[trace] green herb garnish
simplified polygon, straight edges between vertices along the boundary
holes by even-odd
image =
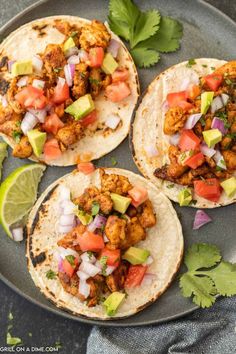
[[[86,77],[86,74],[83,72],[81,72],[80,75],[83,79],[84,78]]]
[[[170,184],[166,186],[168,189],[172,189],[174,186],[174,184]]]
[[[112,166],[116,166],[117,165],[117,161],[115,157],[111,157],[111,164]]]
[[[217,117],[224,122],[224,127],[226,128],[230,128],[231,125],[230,124],[228,121],[228,117],[226,113],[224,112],[216,112],[215,115]]]
[[[207,68],[208,66],[209,65],[203,64],[202,63],[202,67]]]
[[[75,37],[78,35],[78,31],[73,31],[72,33],[71,31],[70,37],[74,38]]]
[[[46,277],[49,279],[55,279],[57,275],[54,271],[50,269],[50,271],[49,269],[46,273]]]
[[[93,202],[92,205],[91,213],[93,217],[94,216],[98,214],[100,209],[100,206],[98,202]]]
[[[57,73],[58,73],[64,68],[60,67],[57,67],[59,68],[54,68],[53,71]]]
[[[204,117],[202,116],[199,121],[203,127],[204,127],[206,123]]]
[[[212,306],[216,299],[216,295],[227,296],[231,296],[236,294],[236,264],[224,261],[217,246],[205,243],[193,244],[188,250],[187,250],[184,261],[188,269],[188,271],[181,276],[179,284],[184,297],[191,297],[193,294],[193,302],[199,306],[203,307],[203,308]]]
[[[108,257],[106,256],[102,256],[99,261],[102,266],[102,271],[101,269],[102,275],[106,276],[107,261]]]
[[[89,81],[90,83],[98,86],[99,84],[100,86],[101,81],[93,78],[89,77]]]
[[[11,311],[8,313],[8,319],[9,321],[13,320],[13,315]]]
[[[186,67],[190,68],[194,65],[196,65],[196,63],[195,59],[191,58],[193,59],[189,59],[187,65],[186,63]]]
[[[225,81],[227,85],[232,85],[234,83],[228,78],[226,78]]]
[[[197,200],[191,200],[189,204],[190,205],[196,205],[197,204]]]
[[[216,67],[211,67],[211,71],[212,69],[214,72],[215,68]]]
[[[19,143],[21,139],[22,135],[23,134],[17,131],[13,131],[12,134],[12,138],[16,141],[14,142]]]
[[[12,337],[10,333],[8,332],[7,334],[6,343],[9,345],[15,346],[21,344],[22,344],[22,340],[18,337]]]
[[[30,331],[28,334],[29,337],[32,337],[32,333]]]
[[[74,269],[75,265],[75,257],[72,255],[69,255],[65,256],[65,258],[70,264]]]
[[[232,139],[236,139],[236,133],[229,133],[225,135],[227,136],[225,137],[228,137]]]
[[[62,344],[58,341],[56,341],[55,344],[55,348],[57,349],[61,349],[62,348]]]

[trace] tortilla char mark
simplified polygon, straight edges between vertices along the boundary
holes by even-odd
[[[34,256],[33,251],[30,251],[30,256],[33,266],[35,267],[39,264],[43,263],[46,259],[46,253],[44,252],[42,252],[36,256]]]
[[[0,78],[0,93],[1,95],[5,95],[7,92],[10,85],[8,81],[2,78]]]
[[[44,25],[39,26],[41,25],[34,25],[32,28],[33,30],[38,32],[38,36],[41,37],[45,36],[46,35],[48,34],[43,30],[47,28],[47,24],[42,24]]]

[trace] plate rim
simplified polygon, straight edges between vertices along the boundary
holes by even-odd
[[[20,289],[6,277],[0,272],[0,279],[3,283],[20,296],[21,296],[28,301],[33,304],[48,312],[52,313],[61,317],[90,325],[96,325],[104,327],[139,327],[147,325],[152,325],[159,324],[175,320],[186,316],[190,314],[199,309],[199,306],[195,305],[190,309],[177,314],[160,319],[147,321],[147,320],[137,322],[137,323],[130,324],[120,322],[122,319],[117,322],[114,320],[108,321],[88,319],[84,317],[71,314],[56,307],[53,308],[39,301],[27,294],[22,290]],[[6,22],[0,29],[0,36],[7,31],[10,26],[14,24],[17,20],[21,18],[42,4],[46,3],[51,0],[39,0],[31,5],[30,5]],[[203,0],[194,0],[199,4],[206,7],[209,10],[222,17],[228,22],[236,28],[236,22],[229,16],[216,7]],[[129,318],[133,317],[135,322],[135,317],[132,316],[127,318]],[[128,319],[124,317],[123,321]],[[143,93],[142,92],[140,96],[141,98]],[[142,91],[145,92],[146,88]],[[36,18],[42,18],[40,16]]]

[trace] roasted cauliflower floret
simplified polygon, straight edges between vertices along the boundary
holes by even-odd
[[[138,214],[138,218],[141,225],[144,229],[147,228],[153,227],[156,223],[156,217],[154,213],[152,204],[150,200],[148,199],[140,206],[141,210],[141,214]]]
[[[165,116],[164,127],[164,133],[168,135],[173,135],[183,128],[185,123],[187,119],[187,116],[184,111],[181,107],[173,107],[175,108],[171,108],[166,112]]]
[[[105,170],[100,169],[101,183],[101,188],[103,192],[107,191],[111,193],[116,193],[121,195],[125,195],[127,194],[129,190],[133,188],[129,181],[127,177],[119,175],[113,174],[107,174],[103,171]]]
[[[83,27],[82,26],[81,34],[79,40],[81,47],[87,51],[88,50],[93,47],[101,47],[105,49],[108,45],[110,41],[111,36],[108,31],[104,24],[99,21],[95,20],[93,20],[90,25],[89,23]]]
[[[133,217],[127,225],[127,228],[125,238],[122,242],[121,245],[120,249],[126,249],[145,239],[146,237],[146,233],[139,220],[138,217]]]
[[[32,147],[27,136],[23,136],[18,144],[16,144],[13,150],[12,154],[14,157],[23,158],[27,158],[31,156],[33,152]]]
[[[119,248],[121,244],[125,239],[126,235],[126,220],[122,219],[117,216],[113,215],[111,215],[110,217],[109,215],[105,228],[105,233],[108,239],[109,239],[109,243],[107,245],[108,248],[113,249]]]

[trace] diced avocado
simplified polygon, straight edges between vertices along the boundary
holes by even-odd
[[[33,130],[28,131],[27,135],[30,143],[32,147],[34,154],[38,157],[42,154],[44,145],[46,141],[47,135],[45,132],[42,132],[37,129],[33,129]]]
[[[116,313],[118,308],[121,304],[123,300],[124,300],[126,295],[123,293],[117,292],[113,292],[113,293],[109,295],[105,301],[103,303],[106,308],[106,312],[108,316],[114,316]]]
[[[95,106],[92,98],[90,94],[86,94],[78,99],[65,109],[65,112],[75,117],[76,120],[78,120],[84,117],[94,110],[95,108]]]
[[[106,53],[101,67],[103,71],[107,74],[113,74],[113,72],[117,69],[118,65],[118,64],[111,54],[110,53]]]
[[[81,210],[79,210],[75,212],[76,215],[79,219],[83,225],[88,225],[93,219],[93,217],[89,214],[88,214]]]
[[[69,37],[64,44],[63,47],[64,52],[66,52],[70,49],[75,47],[76,46],[74,41],[72,37]]]
[[[131,202],[131,198],[128,198],[115,193],[111,193],[110,195],[113,202],[113,209],[121,213],[122,214],[124,214],[126,211]]]
[[[214,92],[208,91],[210,92],[205,92],[201,94],[201,112],[202,114],[206,114],[212,102],[214,96]]]
[[[150,254],[150,252],[148,250],[135,247],[130,247],[124,254],[122,258],[126,260],[132,264],[133,265],[141,264],[145,262],[149,256]]]
[[[17,76],[24,75],[32,74],[33,72],[33,70],[32,61],[16,61],[12,66],[11,72],[13,76]]]
[[[186,188],[180,191],[178,195],[178,199],[180,206],[188,206],[192,200],[192,193],[190,189]]]
[[[203,131],[203,134],[204,140],[210,149],[211,148],[215,146],[215,144],[216,144],[222,140],[222,132],[217,129],[213,129],[209,130]]]
[[[236,178],[234,177],[232,177],[228,179],[222,182],[221,181],[221,185],[228,197],[232,197],[236,192]]]

